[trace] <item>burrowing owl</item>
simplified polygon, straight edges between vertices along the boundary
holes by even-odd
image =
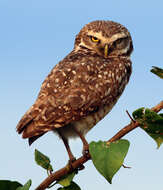
[[[67,55],[64,59],[55,66],[42,84],[40,92],[36,101],[21,119],[17,126],[18,133],[23,133],[22,138],[29,138],[29,144],[33,143],[38,138],[49,131],[53,131],[59,134],[63,141],[69,154],[70,160],[72,160],[73,156],[68,143],[68,138],[78,136],[80,137],[83,143],[83,147],[85,151],[89,148],[84,136],[84,135],[104,117],[112,108],[122,93],[129,80],[131,73],[131,65],[130,56],[133,49],[132,40],[129,32],[125,27],[118,23],[110,21],[94,21],[84,26],[76,37],[74,48],[71,53]]]

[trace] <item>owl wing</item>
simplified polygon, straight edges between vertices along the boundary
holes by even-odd
[[[45,80],[42,85],[41,90],[36,101],[32,107],[25,114],[17,125],[17,129],[18,133],[23,132],[23,138],[30,138],[36,136],[40,136],[48,131],[53,129],[62,127],[74,121],[80,120],[82,118],[93,112],[97,111],[97,109],[105,103],[105,98],[111,90],[112,86],[110,80],[106,80],[106,76],[103,77],[96,65],[86,58],[81,60],[77,59],[72,61],[62,60],[59,64],[55,66],[51,72]],[[105,68],[105,74],[107,70],[109,67]]]

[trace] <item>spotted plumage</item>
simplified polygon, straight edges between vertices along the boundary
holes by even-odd
[[[23,138],[29,138],[30,144],[48,131],[57,131],[68,147],[67,139],[70,137],[81,136],[85,135],[88,131],[110,111],[122,93],[129,80],[131,72],[131,66],[130,55],[133,49],[131,37],[127,29],[123,26],[117,23],[110,21],[94,21],[84,26],[76,37],[73,51],[55,66],[42,84],[40,92],[37,99],[30,109],[25,114],[17,125],[17,129],[18,133],[23,133]]]

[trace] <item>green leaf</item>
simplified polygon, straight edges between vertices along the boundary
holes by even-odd
[[[123,139],[110,143],[101,141],[97,142],[91,142],[89,146],[89,149],[93,163],[96,168],[106,179],[109,183],[112,183],[112,179],[115,174],[120,168],[122,165],[124,161],[124,159],[128,151],[129,147],[129,141]]]
[[[163,117],[163,113],[158,114],[162,117]]]
[[[16,190],[17,188],[22,186],[19,182],[6,180],[0,180],[0,190]]]
[[[155,112],[149,109],[147,109],[145,110],[144,119],[144,123],[147,125],[143,128],[145,128],[145,132],[146,131],[153,134],[162,134],[163,132],[163,117],[158,114]]]
[[[148,133],[155,141],[157,144],[157,148],[159,148],[163,142],[163,135],[160,135]]]
[[[151,69],[151,72],[155,74],[161,78],[163,79],[163,69],[162,69],[158,67],[153,66],[153,69]]]
[[[75,172],[74,172],[70,174],[69,174],[65,177],[57,182],[59,184],[65,187],[69,186],[71,183],[71,182],[75,175]]]
[[[50,161],[49,157],[48,157],[36,149],[35,150],[35,159],[36,163],[42,167],[43,168],[50,171],[53,171],[52,164],[51,166]]]
[[[139,118],[139,120],[143,118],[143,113],[144,115],[143,111],[144,113],[144,107],[140,108],[134,111],[132,114],[135,120],[138,120]]]
[[[26,184],[24,186],[20,187],[19,187],[15,190],[29,190],[30,186],[31,186],[32,182],[31,180],[28,180]]]
[[[65,187],[61,187],[57,189],[59,190],[81,190],[79,186],[74,182],[72,181],[70,186]]]
[[[141,108],[133,112],[133,117],[140,123],[140,127],[149,135],[156,141],[158,149],[160,147],[163,142],[163,114],[159,114],[149,109],[148,109]]]

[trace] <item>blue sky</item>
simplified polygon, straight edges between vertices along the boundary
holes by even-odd
[[[131,114],[133,110],[143,106],[151,107],[161,101],[163,93],[162,80],[153,75],[150,70],[153,65],[163,67],[163,40],[162,36],[163,32],[163,4],[162,0],[150,1],[145,0],[129,1],[131,0],[117,1],[113,0],[89,1],[84,0],[80,1],[68,0],[70,1],[38,0],[18,1],[0,0],[0,79],[1,83],[0,88],[0,119],[1,127],[0,140],[1,148],[0,173],[1,179],[17,180],[24,184],[29,178],[33,181],[32,190],[46,177],[46,173],[38,166],[34,163],[34,149],[36,148],[48,155],[51,159],[55,169],[58,169],[65,165],[68,159],[65,149],[61,141],[51,133],[46,135],[29,147],[26,140],[22,140],[15,130],[18,121],[28,108],[32,105],[36,98],[41,84],[44,79],[56,63],[63,58],[72,50],[75,36],[79,31],[83,25],[91,21],[100,19],[116,21],[126,26],[131,33],[134,45],[134,51],[132,56],[133,66],[133,73],[130,81],[124,93],[109,115],[87,134],[87,138],[88,142],[102,140],[106,140],[113,136],[119,129],[129,123],[129,118],[125,112],[126,108]],[[114,178],[112,185],[108,184],[106,180],[97,172],[90,161],[85,165],[87,168],[79,173],[74,180],[81,186],[82,190],[95,189],[106,189],[115,190],[120,189],[131,190],[143,189],[154,190],[152,189],[162,190],[163,184],[162,180],[163,170],[163,146],[157,151],[155,142],[151,139],[139,128],[124,137],[131,142],[129,152],[125,160],[125,164],[132,167],[130,170],[121,168]],[[81,151],[81,144],[80,140],[72,140],[71,144],[74,154],[79,158]]]

